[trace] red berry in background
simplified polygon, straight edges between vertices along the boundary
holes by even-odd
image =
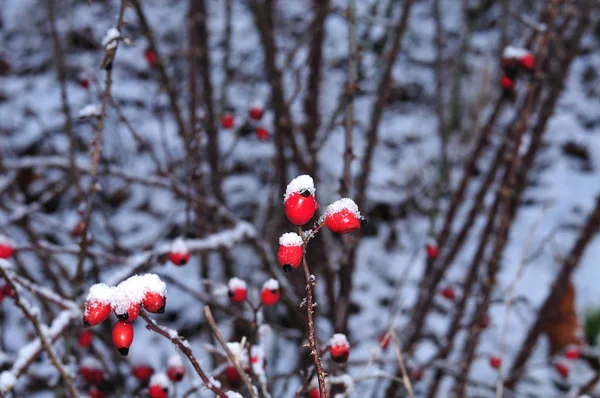
[[[348,340],[344,334],[334,334],[329,342],[330,348],[330,354],[333,360],[338,363],[345,363],[348,359],[350,352],[350,346]]]
[[[231,112],[227,112],[222,115],[221,122],[221,124],[222,128],[227,129],[231,129],[234,125],[234,116]]]
[[[144,55],[149,65],[154,66],[157,62],[158,59],[157,54],[155,50],[151,48],[147,48],[149,49],[146,49]]]
[[[85,357],[81,362],[80,368],[80,372],[82,376],[88,384],[97,384],[101,383],[104,379],[103,375],[103,371],[101,363],[93,357]]]
[[[250,119],[257,120],[257,121],[261,120],[264,114],[264,107],[262,103],[260,102],[255,102],[250,108],[248,112],[248,116]]]
[[[149,312],[154,313],[165,313],[166,298],[164,295],[156,292],[149,291],[145,293],[144,298],[142,304],[145,309]]]
[[[512,92],[515,88],[515,84],[514,80],[509,77],[505,75],[501,77],[501,86],[503,89],[503,90]]]
[[[237,386],[241,384],[241,377],[239,373],[236,368],[232,365],[230,365],[224,369],[224,374],[225,378],[230,385],[233,386]]]
[[[235,277],[229,280],[228,285],[228,295],[230,298],[230,300],[236,303],[240,303],[246,300],[247,296],[247,289],[246,282],[239,278]]]
[[[346,234],[359,229],[363,225],[366,223],[365,219],[362,217],[358,208],[354,201],[348,198],[343,198],[329,205],[326,210],[325,215],[325,226],[334,233]]]
[[[181,381],[185,375],[185,368],[182,359],[179,355],[175,354],[168,360],[167,364],[168,368],[167,375],[170,380],[176,383]]]
[[[147,365],[138,365],[133,367],[132,371],[132,375],[139,380],[143,382],[147,382],[151,377],[154,373],[154,369],[151,366]]]
[[[125,322],[131,322],[135,321],[138,317],[140,313],[141,308],[138,303],[130,303],[127,307],[123,308],[119,307],[114,307],[114,312],[118,319]]]
[[[89,390],[88,394],[90,398],[106,398],[107,396],[105,392],[101,391],[94,387]]]
[[[111,310],[111,305],[112,289],[105,284],[95,284],[90,289],[90,291],[86,299],[83,317],[83,323],[85,327],[89,327],[97,325],[101,323],[109,317]]]
[[[114,325],[112,331],[112,337],[113,343],[115,347],[122,356],[127,356],[134,337],[134,330],[132,324],[127,322],[117,321]]]
[[[256,137],[261,141],[265,141],[268,140],[270,135],[268,130],[262,127],[258,127],[255,132]]]
[[[307,396],[309,398],[320,398],[320,393],[318,388],[312,388],[308,391]]]
[[[445,298],[449,300],[453,300],[457,297],[456,296],[454,289],[451,287],[444,287],[441,291],[441,295]]]
[[[0,235],[0,259],[8,259],[13,256],[14,252],[14,242],[10,239],[4,235]]]
[[[491,357],[490,355],[489,362],[490,366],[495,369],[499,369],[500,368],[502,364],[502,359],[497,356],[492,355]]]
[[[89,79],[85,78],[81,78],[83,79],[80,79],[79,84],[82,88],[87,89],[89,88],[90,84]]]
[[[390,343],[390,337],[387,333],[383,333],[379,338],[379,344],[384,350],[388,348]]]
[[[84,330],[79,334],[78,339],[78,345],[82,348],[87,348],[91,343],[93,339],[93,333],[89,330]]]
[[[425,248],[428,259],[435,260],[439,255],[439,248],[437,243],[434,239],[430,238],[427,242]]]
[[[304,251],[302,238],[297,234],[292,232],[283,234],[279,239],[279,247],[277,256],[279,264],[286,273],[298,267],[302,261]]]
[[[190,255],[187,245],[183,239],[180,237],[173,241],[168,254],[168,257],[171,262],[177,266],[181,266],[185,265],[189,261]]]
[[[151,398],[168,398],[169,392],[170,382],[167,376],[163,373],[157,373],[152,376],[149,383],[150,387],[149,388],[149,393]]]
[[[261,294],[261,300],[262,304],[266,306],[270,306],[276,304],[279,300],[280,296],[280,292],[279,285],[278,281],[272,278],[271,278],[265,282],[262,287]]]
[[[565,364],[561,362],[557,362],[556,364],[555,362],[555,369],[560,376],[564,378],[567,378],[569,375],[569,371],[570,371],[569,367]]]
[[[534,56],[530,53],[527,53],[519,59],[519,65],[524,69],[530,71],[534,69],[535,65],[535,60]]]
[[[315,198],[315,189],[313,179],[308,175],[301,175],[293,180],[288,184],[284,198],[284,203],[285,213],[288,219],[292,224],[299,225],[304,225],[312,218],[315,212],[319,207]]]

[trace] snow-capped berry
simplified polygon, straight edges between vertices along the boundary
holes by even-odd
[[[449,287],[444,287],[441,291],[441,295],[445,298],[449,300],[454,300],[456,296],[455,292],[453,288],[448,286]]]
[[[439,248],[437,243],[434,238],[429,238],[425,246],[427,257],[432,260],[435,260],[439,255]]]
[[[229,112],[225,112],[222,116],[221,120],[221,124],[222,128],[227,129],[231,129],[234,125],[234,116],[233,114]]]
[[[268,140],[270,135],[268,130],[266,128],[262,127],[257,127],[255,133],[256,137],[261,141],[265,141]]]
[[[329,205],[325,212],[325,226],[333,232],[344,234],[357,230],[366,223],[365,219],[361,215],[358,207],[352,199],[347,198],[343,198]]]
[[[535,65],[535,60],[534,56],[530,53],[523,55],[519,60],[519,65],[524,69],[528,71],[532,71],[534,69]]]
[[[87,348],[91,343],[93,339],[93,333],[89,330],[84,330],[79,334],[78,339],[78,345],[82,348]]]
[[[240,303],[246,300],[247,296],[247,287],[246,282],[239,278],[235,277],[229,280],[227,285],[228,287],[228,293],[230,300],[236,303]]]
[[[307,396],[309,398],[320,398],[320,393],[318,388],[312,388],[308,391]]]
[[[569,375],[570,370],[568,366],[564,363],[562,362],[558,362],[554,364],[555,368],[555,369],[560,376],[564,378],[567,378]]]
[[[13,256],[14,252],[14,242],[9,238],[3,235],[0,235],[0,259],[8,259]]]
[[[80,373],[87,383],[92,384],[98,384],[102,382],[104,378],[103,375],[103,371],[101,363],[93,357],[86,357],[81,361],[80,368]]]
[[[85,307],[83,315],[83,323],[85,327],[89,327],[97,325],[101,323],[109,317],[111,310],[111,306],[112,288],[111,288],[105,284],[96,284],[91,287],[85,303]]]
[[[333,360],[338,363],[343,363],[347,361],[350,353],[350,346],[345,334],[333,334],[329,342],[330,348],[330,353]]]
[[[152,376],[149,383],[150,387],[149,388],[149,393],[151,398],[168,398],[170,382],[167,376],[163,373],[157,373]]]
[[[189,260],[190,256],[189,250],[183,238],[180,237],[175,239],[172,243],[168,256],[170,261],[174,264],[178,266],[182,266],[186,264]]]
[[[224,374],[225,378],[227,381],[231,386],[237,386],[241,384],[241,377],[239,373],[236,368],[232,365],[228,366],[224,369]]]
[[[158,59],[158,58],[157,54],[155,50],[151,48],[149,48],[145,50],[144,55],[148,63],[152,66],[154,66],[156,63]]]
[[[139,304],[135,303],[130,303],[126,309],[114,308],[114,312],[118,319],[125,322],[131,322],[135,321],[138,317],[141,309]]]
[[[107,397],[106,393],[102,391],[97,389],[96,387],[92,387],[88,392],[89,398],[105,398]]]
[[[319,208],[315,196],[316,191],[312,177],[308,175],[301,175],[292,180],[288,185],[284,197],[285,214],[290,222],[296,225],[304,225],[312,218],[315,212]]]
[[[502,89],[508,92],[512,92],[515,88],[515,84],[514,80],[509,77],[505,75],[503,75],[501,79],[501,85]]]
[[[168,369],[167,374],[169,379],[175,383],[180,382],[183,378],[185,374],[185,369],[182,357],[176,354],[169,358],[167,365]]]
[[[122,356],[127,356],[134,337],[134,330],[132,324],[127,322],[117,321],[114,325],[112,331],[112,337],[113,343],[115,347]]]
[[[303,239],[296,233],[291,232],[289,233],[284,233],[279,239],[279,247],[277,256],[280,265],[285,272],[288,272],[298,267],[302,261],[303,255]]]
[[[132,375],[139,380],[143,382],[147,382],[152,376],[154,372],[154,370],[151,366],[141,364],[143,365],[138,365],[133,367],[132,371]]]
[[[265,282],[262,287],[261,296],[261,301],[265,306],[269,306],[273,305],[279,301],[280,295],[280,290],[278,281],[272,278],[271,278]]]
[[[253,103],[249,109],[248,114],[249,118],[255,120],[261,120],[264,114],[264,106],[261,102],[257,101]]]
[[[144,308],[149,312],[154,313],[164,313],[165,309],[166,301],[166,297],[159,293],[149,291],[145,295],[142,304]]]
[[[489,362],[490,366],[494,369],[498,369],[501,367],[502,363],[502,361],[500,357],[493,355],[489,357]]]
[[[575,360],[579,358],[581,354],[579,347],[575,346],[571,346],[570,348],[569,346],[565,352],[565,358],[569,359],[570,360]]]

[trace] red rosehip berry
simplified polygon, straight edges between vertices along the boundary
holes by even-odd
[[[14,242],[10,239],[4,235],[0,235],[0,259],[8,259],[12,257],[14,253]]]
[[[139,380],[143,382],[147,382],[151,378],[154,373],[154,369],[151,366],[147,365],[138,365],[132,368],[132,375]]]
[[[131,323],[121,321],[117,321],[114,325],[112,331],[112,337],[113,343],[115,347],[122,356],[127,356],[134,337],[134,331],[133,327]]]
[[[91,343],[93,339],[93,333],[89,330],[84,330],[79,334],[78,339],[78,345],[82,348],[87,348]]]
[[[279,239],[278,260],[280,265],[285,272],[288,272],[298,267],[302,261],[304,251],[302,238],[296,233],[291,232],[283,234]]]
[[[454,300],[456,296],[454,289],[451,287],[444,287],[441,291],[441,295],[445,298],[449,300]]]
[[[80,368],[80,372],[82,376],[88,384],[98,384],[102,382],[104,378],[103,375],[103,371],[101,363],[93,357],[85,357],[81,362]]]
[[[490,355],[489,362],[490,366],[495,369],[499,369],[501,367],[502,363],[502,361],[500,357],[493,355],[491,357]]]
[[[187,245],[182,238],[178,238],[173,241],[168,254],[168,257],[171,262],[177,266],[181,266],[185,265],[189,261],[190,255]]]
[[[307,394],[308,398],[320,398],[320,393],[318,388],[313,388],[309,390]]]
[[[248,112],[248,115],[250,119],[257,120],[257,121],[261,120],[264,114],[264,107],[262,103],[257,101],[250,108]]]
[[[149,393],[151,398],[168,398],[169,393],[170,383],[168,376],[163,373],[157,373],[152,376],[149,383],[150,385],[149,389]]]
[[[221,124],[222,128],[227,129],[231,129],[234,125],[234,116],[231,112],[227,112],[222,115],[221,122]]]
[[[247,287],[246,282],[239,278],[235,277],[228,280],[228,295],[231,301],[236,303],[240,303],[246,300],[247,296]]]
[[[270,306],[275,304],[279,301],[280,295],[280,290],[278,281],[272,278],[271,278],[265,282],[262,287],[261,296],[261,300],[262,304],[266,306]]]
[[[439,248],[435,239],[429,238],[425,246],[427,257],[432,260],[436,260],[439,255]]]
[[[504,90],[508,92],[512,92],[515,88],[515,84],[514,80],[509,77],[505,75],[501,77],[501,86],[503,89]]]
[[[181,381],[185,375],[185,368],[182,359],[179,355],[176,354],[169,358],[167,365],[168,368],[167,373],[168,378],[173,382],[177,383]]]
[[[565,358],[569,359],[570,360],[575,360],[579,358],[581,354],[580,348],[576,346],[569,346],[565,352]]]
[[[158,58],[157,54],[155,50],[151,48],[147,48],[149,49],[146,49],[144,55],[149,65],[154,66],[157,62]]]
[[[138,317],[140,313],[141,307],[138,303],[130,303],[126,307],[121,305],[115,306],[113,311],[119,320],[126,322],[134,322]]]
[[[90,291],[86,299],[83,317],[83,323],[85,327],[89,327],[97,325],[101,323],[109,317],[111,310],[111,305],[112,289],[105,284],[95,284],[90,289]]]
[[[163,294],[155,292],[149,291],[145,293],[142,303],[143,307],[149,312],[154,313],[165,313],[166,298]]]
[[[268,130],[262,127],[258,127],[255,132],[256,137],[261,141],[266,141],[268,140],[270,135]]]
[[[555,369],[560,376],[564,378],[567,378],[569,375],[570,370],[568,366],[564,363],[560,362],[557,362],[555,365]]]
[[[530,53],[527,53],[519,59],[519,65],[524,69],[528,71],[532,71],[534,68],[535,64],[535,60],[534,56]]]
[[[330,354],[333,360],[338,363],[345,363],[348,359],[350,352],[350,346],[348,340],[344,334],[334,334],[330,340],[329,344],[330,346]]]
[[[364,217],[362,217],[358,208],[354,201],[348,198],[343,198],[329,205],[326,210],[325,215],[325,226],[334,233],[346,234],[359,229],[366,223]]]
[[[149,391],[150,398],[168,398],[168,388],[163,387],[159,385],[152,385],[154,386],[150,386]]]
[[[225,378],[230,385],[233,386],[239,386],[241,383],[241,377],[239,373],[236,368],[232,365],[228,366],[224,369],[224,374]]]
[[[304,225],[312,218],[315,212],[319,207],[315,198],[315,189],[312,177],[308,175],[301,175],[293,180],[288,184],[284,198],[285,213],[288,219],[292,224],[299,225]]]

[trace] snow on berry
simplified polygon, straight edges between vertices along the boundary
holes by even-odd
[[[279,241],[279,245],[285,247],[302,246],[303,242],[302,237],[296,233],[292,232],[288,232],[290,233],[285,233],[280,236]]]
[[[149,384],[150,385],[149,392],[151,398],[167,398],[170,386],[170,382],[168,376],[164,373],[155,373],[151,378]]]
[[[235,277],[229,280],[227,285],[228,289],[228,294],[232,302],[239,303],[245,301],[247,297],[247,286],[245,281],[239,278]]]
[[[180,382],[183,378],[185,374],[185,369],[183,361],[180,355],[174,354],[168,359],[167,364],[168,371],[167,374],[169,379],[174,382]]]
[[[286,216],[291,223],[297,225],[304,225],[312,218],[315,212],[319,207],[315,197],[316,189],[315,190],[313,179],[308,175],[302,175],[297,177],[288,184],[284,198],[284,207]]]
[[[84,357],[80,364],[80,373],[87,383],[92,384],[100,384],[103,380],[103,368],[101,363],[96,359],[92,357]]]
[[[279,282],[271,277],[270,279],[265,282],[262,287],[261,294],[261,301],[264,305],[269,306],[273,305],[279,301],[280,295]]]
[[[0,234],[0,259],[7,259],[11,257],[14,253],[14,243],[11,239],[4,235]]]
[[[569,347],[568,347],[564,354],[565,358],[569,359],[570,360],[575,360],[579,358],[581,353],[579,347],[575,346],[571,346]]]
[[[345,234],[358,229],[365,223],[365,219],[361,215],[357,205],[351,198],[344,198],[334,202],[328,206],[325,212],[325,224],[327,228],[336,233]]]
[[[186,264],[189,260],[190,256],[189,250],[186,243],[184,239],[178,236],[172,243],[168,255],[170,261],[174,264],[178,266],[182,266]]]
[[[154,313],[164,313],[166,302],[166,284],[155,274],[143,274],[146,290],[143,297],[142,304],[147,311]]]
[[[83,315],[83,323],[85,327],[95,326],[101,323],[109,317],[111,309],[111,302],[114,289],[105,284],[99,283],[101,284],[96,284],[91,287],[85,302],[85,307]]]
[[[509,45],[504,48],[503,52],[502,57],[506,59],[519,59],[527,55],[531,55],[531,52],[527,49],[515,46]]]
[[[291,181],[287,186],[286,191],[284,197],[284,203],[290,198],[292,194],[296,193],[300,193],[305,190],[309,192],[309,194],[314,196],[316,193],[316,189],[312,177],[308,175],[300,175]]]
[[[279,247],[277,256],[280,265],[286,273],[298,267],[302,261],[303,253],[303,240],[297,233],[284,233],[279,239]]]
[[[263,119],[262,118],[264,114],[264,105],[262,101],[256,100],[258,101],[254,101],[249,110],[248,113],[249,118],[253,119],[259,121],[257,120]]]
[[[341,363],[346,362],[349,356],[350,352],[350,345],[345,335],[340,333],[337,333],[332,336],[329,342],[330,348],[330,353],[334,361]]]
[[[224,394],[229,398],[243,398],[243,396],[237,392],[229,391]]]

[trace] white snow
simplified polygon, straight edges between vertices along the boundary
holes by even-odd
[[[229,398],[243,398],[243,396],[237,392],[229,391],[224,394]]]
[[[184,367],[184,365],[183,358],[178,354],[174,354],[168,359],[167,364],[168,367]]]
[[[151,273],[146,274],[142,275],[144,286],[145,284],[145,291],[155,293],[165,296],[167,291],[166,287],[166,283],[162,281],[158,275]]]
[[[5,371],[0,374],[0,392],[6,392],[12,389],[16,383],[17,380],[14,374],[10,371]]]
[[[87,302],[109,303],[113,309],[118,313],[126,312],[131,304],[138,304],[142,302],[146,293],[151,292],[166,295],[166,284],[155,274],[150,273],[141,275],[134,275],[121,282],[115,287],[111,287],[103,283],[96,284],[92,286],[86,300]]]
[[[506,47],[505,47],[503,51],[503,58],[508,59],[519,59],[527,55],[531,54],[531,52],[527,49],[515,46],[510,45]]]
[[[153,374],[149,382],[149,386],[153,386],[157,385],[167,389],[171,384],[169,379],[167,375],[165,373],[161,372],[162,373],[157,373]]]
[[[115,289],[103,283],[98,283],[91,286],[88,294],[86,300],[88,302],[97,302],[105,304],[111,302],[113,295],[113,290]]]
[[[337,213],[343,210],[347,210],[352,213],[359,217],[361,216],[360,212],[357,205],[352,199],[348,198],[342,198],[330,204],[327,208],[325,212],[325,217],[327,217]]]
[[[251,109],[257,109],[264,110],[265,102],[258,98],[253,100],[250,106]]]
[[[230,291],[234,291],[238,289],[242,289],[245,290],[247,289],[247,285],[245,281],[237,277],[234,277],[229,280],[227,285],[229,290]]]
[[[115,48],[117,46],[118,40],[121,36],[121,34],[119,30],[114,27],[111,27],[106,33],[102,40],[102,46],[107,50]]]
[[[329,344],[333,347],[339,346],[343,346],[350,347],[349,343],[345,334],[337,333],[330,338]]]
[[[101,115],[101,106],[97,104],[88,104],[83,108],[79,111],[78,116],[80,118],[96,117],[100,117]]]
[[[101,363],[97,358],[90,356],[86,356],[81,360],[80,365],[82,368],[95,369],[103,369],[103,367]]]
[[[292,246],[302,246],[303,242],[302,237],[296,233],[292,232],[288,232],[281,235],[279,239],[279,245],[287,247]]]
[[[316,191],[312,177],[308,175],[300,175],[291,181],[287,186],[286,191],[284,197],[284,203],[294,193],[298,193],[303,190],[308,190],[311,195],[315,195]]]
[[[221,382],[213,377],[214,376],[210,375],[208,377],[210,385],[214,386],[218,388],[221,388]]]
[[[174,253],[185,254],[189,253],[188,245],[187,245],[185,240],[181,237],[177,237],[179,238],[174,239],[172,243],[170,248],[170,252]]]
[[[0,245],[5,246],[14,247],[15,244],[14,241],[5,235],[4,234],[0,234]]]
[[[263,284],[262,289],[265,290],[265,289],[272,290],[278,290],[280,286],[279,287],[279,283],[276,279],[270,278]]]

